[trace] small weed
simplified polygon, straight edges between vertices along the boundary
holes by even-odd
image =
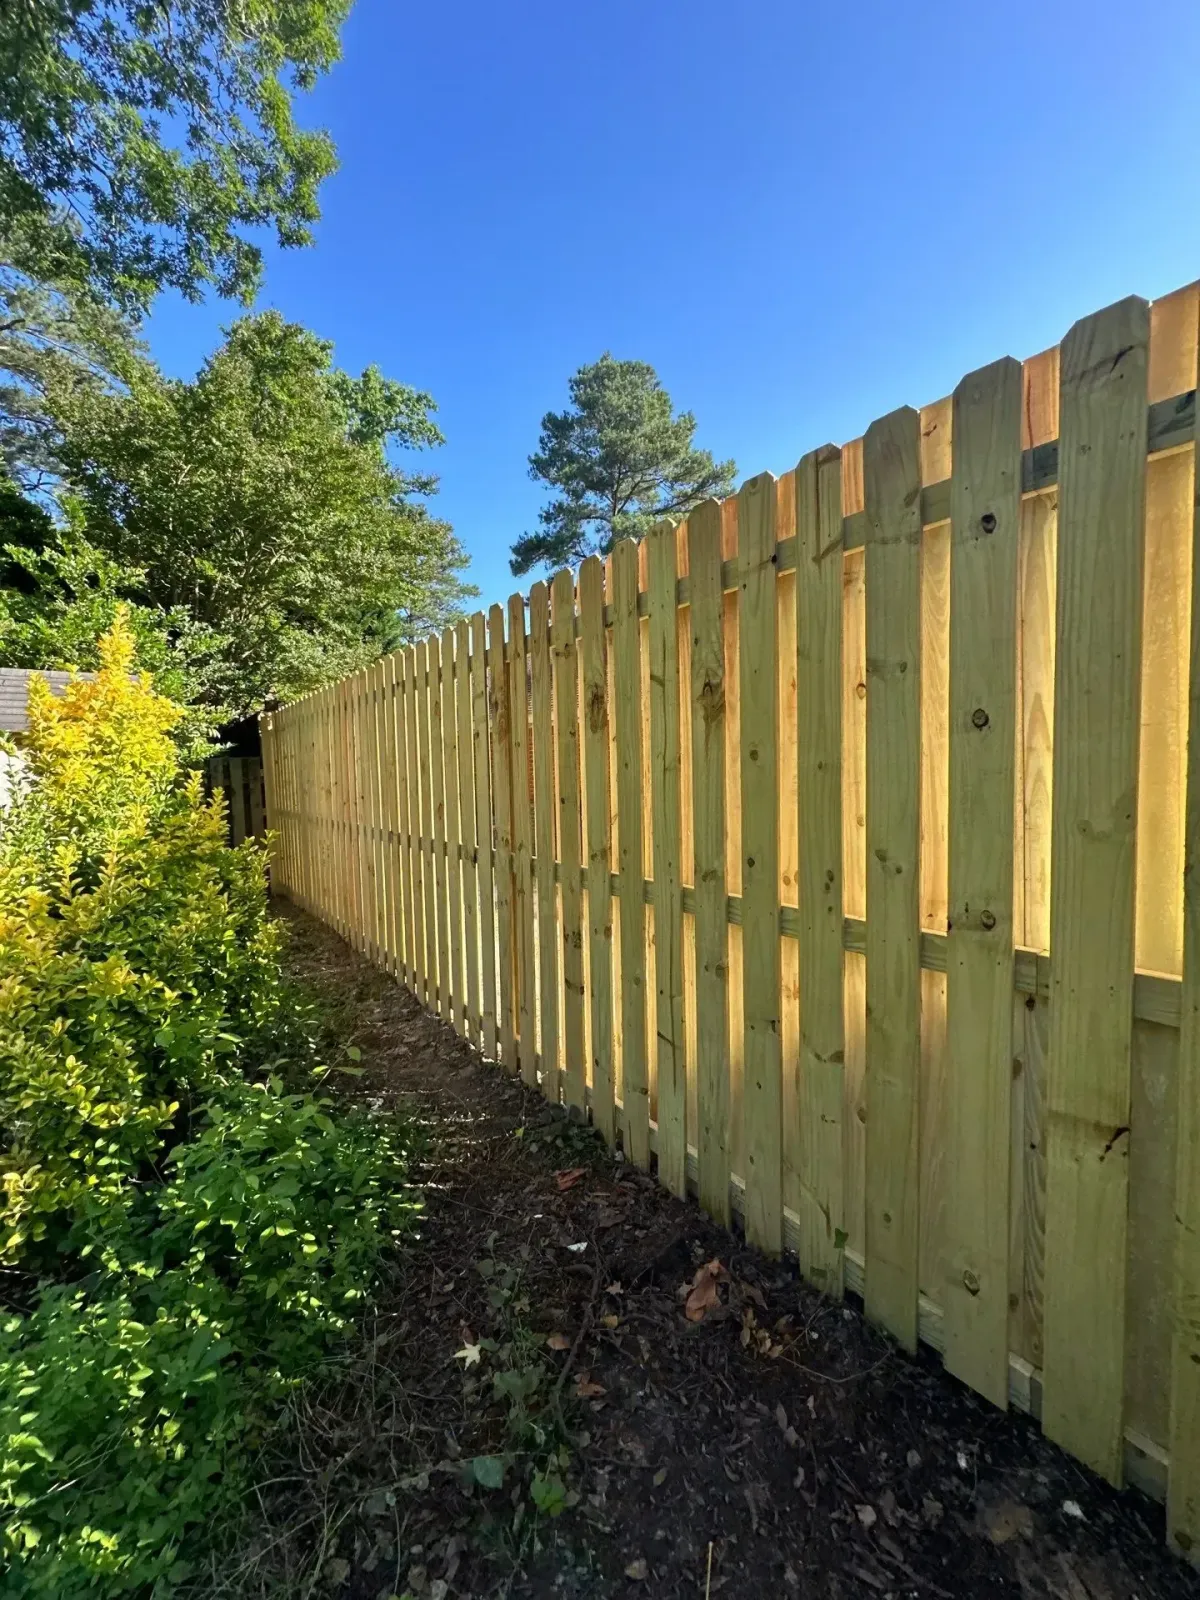
[[[462,1465],[463,1486],[493,1492],[508,1488],[512,1515],[501,1518],[488,1506],[484,1527],[502,1536],[515,1560],[539,1545],[538,1521],[555,1517],[578,1501],[578,1493],[567,1485],[573,1442],[545,1352],[545,1338],[529,1325],[531,1305],[522,1283],[530,1249],[522,1245],[514,1262],[496,1256],[494,1233],[475,1267],[484,1284],[493,1335],[464,1346],[464,1399],[470,1408],[499,1406],[497,1449],[491,1454],[473,1457]]]

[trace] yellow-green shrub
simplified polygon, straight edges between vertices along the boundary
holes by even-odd
[[[88,1209],[112,1202],[186,1130],[186,1117],[232,1048],[268,1030],[278,1003],[278,933],[266,914],[261,855],[253,844],[229,851],[219,802],[204,803],[195,775],[183,776],[170,734],[178,710],[132,671],[132,641],[120,621],[103,644],[103,665],[95,681],[74,682],[60,701],[33,679],[27,752],[34,784],[0,825],[0,1261],[24,1261],[61,1246],[63,1232]]]
[[[369,1294],[382,1253],[416,1206],[405,1180],[407,1134],[392,1119],[339,1109],[310,1093],[284,1091],[313,1068],[313,1036],[280,975],[278,927],[268,919],[261,854],[253,844],[228,850],[220,804],[205,804],[194,779],[180,773],[170,731],[177,710],[134,674],[129,632],[119,623],[107,640],[97,681],[72,685],[62,703],[35,688],[28,745],[34,784],[0,824],[0,1260],[18,1271],[21,1309],[0,1318],[0,1570],[4,1595],[54,1600],[134,1593],[168,1596],[186,1576],[195,1547],[217,1536],[248,1489],[249,1440],[267,1430],[286,1390],[304,1377]]]

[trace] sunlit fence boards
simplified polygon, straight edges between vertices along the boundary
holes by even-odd
[[[1200,890],[1200,786],[1196,722],[1200,677],[1193,610],[1198,295],[1194,286],[1151,305],[1131,299],[1078,323],[1057,350],[975,371],[945,401],[881,418],[859,440],[810,452],[791,473],[753,477],[738,494],[510,601],[263,719],[274,887],[336,927],[504,1067],[585,1115],[672,1190],[690,1189],[719,1220],[738,1212],[753,1243],[792,1253],[825,1291],[861,1294],[867,1313],[909,1348],[924,1340],[981,1395],[1037,1413],[1049,1434],[1097,1471],[1167,1497],[1172,1541],[1200,1551]]]

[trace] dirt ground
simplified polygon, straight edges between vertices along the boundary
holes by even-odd
[[[260,1496],[266,1522],[257,1553],[262,1571],[296,1572],[295,1592],[368,1600],[476,1597],[870,1597],[1059,1597],[1063,1600],[1163,1600],[1200,1596],[1200,1579],[1165,1551],[1161,1509],[1132,1491],[1118,1494],[1046,1442],[1024,1417],[999,1414],[944,1374],[933,1357],[907,1359],[865,1324],[855,1303],[833,1304],[802,1284],[791,1264],[768,1261],[608,1154],[599,1141],[477,1055],[397,986],[316,922],[292,912],[294,970],[323,995],[344,1034],[363,1054],[353,1091],[409,1109],[430,1132],[422,1172],[428,1203],[418,1238],[402,1245],[361,1343],[297,1407],[292,1462]],[[532,1471],[541,1473],[542,1511],[530,1497]]]

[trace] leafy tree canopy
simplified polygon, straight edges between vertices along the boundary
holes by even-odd
[[[641,537],[658,519],[685,514],[704,499],[731,493],[736,471],[734,461],[716,462],[709,451],[694,448],[695,418],[691,413],[672,414],[671,400],[652,367],[644,362],[615,359],[606,352],[597,363],[581,367],[570,380],[570,408],[543,417],[538,451],[529,458],[530,476],[556,492],[539,514],[540,531],[524,535],[515,542],[510,567],[517,576],[540,564],[555,566],[576,564],[592,552],[606,553],[620,537]]]
[[[73,386],[101,388],[118,386],[142,353],[132,322],[89,290],[70,284],[38,281],[0,261],[0,468],[24,489],[40,490],[55,479],[60,470],[58,430],[45,402],[49,389]]]
[[[169,615],[180,609],[224,641],[222,659],[208,681],[205,697],[238,716],[356,669],[403,639],[445,625],[469,593],[457,576],[467,561],[451,530],[416,497],[437,487],[432,476],[407,474],[389,458],[388,447],[420,448],[441,442],[430,397],[386,378],[374,367],[355,378],[331,366],[331,345],[272,311],[239,319],[193,381],[166,379],[146,362],[132,370],[125,393],[78,386],[51,389],[49,405],[63,436],[62,460],[79,502],[91,546],[131,573],[130,596]]]
[[[8,236],[6,259],[39,278],[87,284],[118,305],[142,310],[158,290],[169,287],[197,299],[206,285],[249,302],[261,277],[261,251],[246,232],[272,226],[282,247],[307,244],[318,215],[317,188],[336,166],[328,135],[298,129],[292,117],[292,90],[307,90],[339,57],[339,33],[351,0],[106,0],[5,0],[0,12],[0,211]]]
[[[77,506],[67,497],[68,525],[59,528],[43,510],[0,478],[0,667],[96,670],[101,667],[101,640],[121,620],[135,642],[139,660],[169,697],[184,708],[176,729],[177,742],[188,759],[201,760],[210,752],[216,728],[228,718],[218,699],[218,687],[225,677],[226,639],[213,629],[195,621],[183,606],[168,610],[126,599],[143,591],[143,573],[120,565],[88,542]]]

